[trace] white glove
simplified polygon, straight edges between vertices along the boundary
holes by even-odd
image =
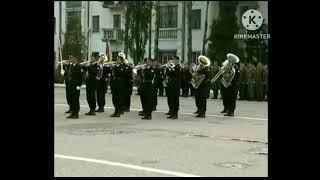
[[[80,88],[81,87],[77,86],[77,90],[80,90]]]
[[[65,74],[65,71],[62,69],[60,72],[62,76]]]

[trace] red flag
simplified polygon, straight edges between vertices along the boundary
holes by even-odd
[[[108,59],[107,63],[108,62],[110,62],[110,49],[109,40],[107,40],[106,43],[106,55]]]

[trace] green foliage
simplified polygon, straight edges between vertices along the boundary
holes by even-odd
[[[63,59],[67,59],[70,54],[77,58],[80,62],[87,57],[87,49],[85,36],[81,34],[81,22],[79,17],[75,17],[68,19],[67,30],[67,31],[64,36],[65,39],[62,50],[62,55]]]
[[[125,16],[127,21],[125,29],[126,28],[128,32],[128,35],[126,39],[125,37],[125,42],[127,47],[129,51],[130,56],[133,57],[135,65],[144,58],[146,44],[149,37],[149,26],[151,25],[149,19],[151,16],[152,9],[153,5],[151,1],[146,2],[142,1],[128,1],[127,4],[127,8]]]
[[[238,42],[234,38],[234,34],[238,34],[239,28],[237,22],[237,18],[235,14],[237,8],[238,2],[233,1],[227,2],[219,1],[219,15],[218,19],[214,19],[211,28],[211,33],[209,38],[208,53],[208,57],[214,61],[218,60],[219,63],[223,62],[226,58],[226,54],[229,53],[240,54],[242,53],[238,46]]]
[[[268,46],[265,39],[248,39],[246,40],[245,41],[247,46],[246,47],[247,57],[247,61],[255,64],[258,62],[261,62],[265,64],[268,63],[268,55],[267,50],[268,52]],[[268,28],[265,22],[266,21],[264,21],[260,28],[256,30],[252,31],[248,31],[247,34],[267,34],[268,32]],[[254,61],[256,58],[257,62],[255,61]]]

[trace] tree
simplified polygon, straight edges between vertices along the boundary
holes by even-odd
[[[151,15],[151,11],[152,5],[149,4],[153,2],[133,1],[128,1],[127,3],[126,18],[128,18],[128,23],[126,23],[126,28],[128,32],[127,44],[130,56],[133,57],[135,65],[144,58],[145,52],[145,48],[147,41],[149,37],[149,28],[150,24],[149,19]]]
[[[192,29],[191,24],[192,16],[191,12],[192,14],[192,1],[187,1],[187,5],[188,19],[188,37],[187,42],[188,50],[187,54],[188,58],[188,64],[191,64],[192,62]]]
[[[148,53],[148,57],[151,58],[151,49],[152,35],[151,37],[152,33],[152,18],[153,14],[152,16],[153,3],[149,3],[150,7],[151,15],[149,18],[149,42]]]
[[[156,60],[160,60],[157,58],[159,58],[158,55],[158,43],[159,35],[160,19],[160,3],[158,0],[155,5],[156,15],[155,20],[156,18],[155,27],[155,33],[154,48],[154,57]]]
[[[238,42],[234,38],[234,34],[238,34],[239,28],[237,22],[237,18],[235,13],[237,8],[238,2],[232,1],[227,2],[221,1],[219,3],[219,15],[217,19],[213,19],[213,22],[211,28],[211,33],[208,39],[210,42],[208,48],[208,57],[213,60],[218,60],[219,63],[223,62],[226,58],[226,54],[229,53],[240,54],[241,50],[238,46]]]
[[[202,49],[202,53],[200,54],[205,54],[205,47],[207,40],[207,31],[208,21],[207,23],[208,19],[208,13],[209,1],[207,1],[206,11],[205,20],[204,34],[203,37]]]
[[[124,7],[126,8],[125,13],[125,29],[124,44],[124,52],[127,56],[128,52],[128,33],[130,22],[130,13],[128,12],[127,14],[127,11],[130,11],[128,8],[128,6]],[[128,2],[125,3],[128,4]]]
[[[80,63],[83,59],[87,59],[87,50],[86,39],[84,35],[82,35],[81,30],[81,22],[79,17],[73,17],[68,19],[66,35],[65,33],[64,37],[65,41],[63,45],[62,51],[62,55],[63,59],[68,59],[68,58],[70,54],[77,58]]]
[[[252,62],[252,63],[256,64],[259,62],[261,62],[265,64],[268,63],[268,46],[265,40],[263,39],[246,39],[245,41],[246,45],[246,49],[248,62]],[[258,30],[248,31],[247,34],[253,34],[251,35],[260,34],[267,34],[268,32],[266,23],[264,21],[260,28],[256,29]]]

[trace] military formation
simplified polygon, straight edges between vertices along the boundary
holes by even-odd
[[[267,101],[268,77],[268,71],[266,66],[259,62],[256,66],[251,63],[245,64],[239,61],[237,56],[229,53],[226,60],[220,67],[217,61],[210,61],[206,56],[199,56],[197,64],[182,64],[178,56],[173,56],[167,63],[162,65],[157,61],[151,58],[146,58],[136,66],[129,64],[124,53],[120,52],[117,57],[116,61],[110,62],[106,55],[102,53],[97,57],[93,57],[88,61],[79,63],[76,58],[70,55],[69,60],[60,62],[62,71],[60,72],[64,75],[66,87],[66,99],[70,109],[65,112],[71,114],[66,118],[71,118],[75,119],[79,118],[79,106],[80,87],[84,82],[86,85],[86,97],[90,110],[84,115],[91,116],[104,112],[104,107],[106,103],[105,96],[109,86],[112,96],[112,103],[114,107],[114,113],[109,117],[119,117],[126,112],[130,112],[131,97],[133,90],[133,86],[137,86],[137,93],[140,97],[142,111],[138,113],[142,120],[152,120],[152,112],[157,110],[158,103],[157,96],[166,96],[168,107],[167,118],[173,119],[177,119],[180,108],[179,98],[182,97],[194,96],[197,109],[195,113],[196,117],[203,118],[205,117],[207,102],[212,89],[212,99],[216,99],[220,96],[223,101],[224,108],[221,112],[228,116],[234,116],[236,101],[239,95],[239,100],[262,101]]]

